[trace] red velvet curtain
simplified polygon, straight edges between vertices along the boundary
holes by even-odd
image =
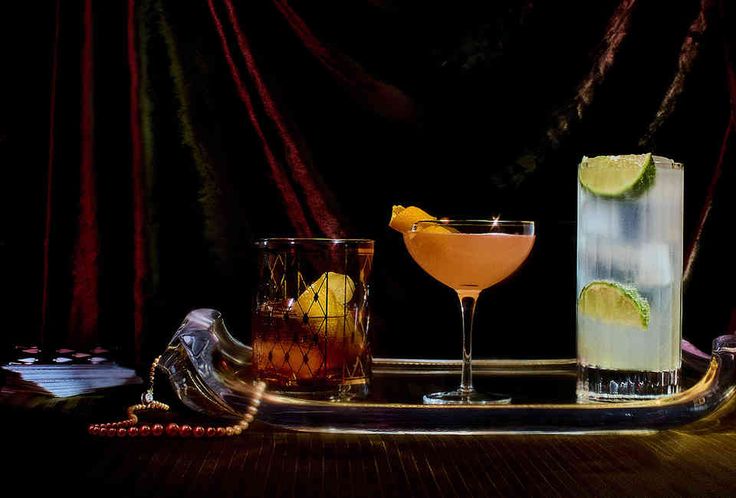
[[[453,301],[409,261],[398,237],[385,228],[392,204],[418,204],[437,214],[534,218],[540,234],[534,254],[520,274],[479,304],[479,355],[550,356],[574,354],[574,239],[576,163],[582,155],[652,151],[686,163],[686,255],[685,334],[706,349],[710,338],[735,329],[733,286],[736,264],[726,244],[732,231],[736,97],[732,7],[724,0],[690,0],[667,6],[633,0],[567,3],[510,0],[482,6],[470,1],[425,3],[403,0],[341,2],[210,0],[186,3],[163,0],[54,0],[35,5],[2,5],[3,43],[9,77],[3,81],[0,159],[4,165],[2,246],[7,327],[4,345],[42,345],[48,359],[66,345],[83,352],[101,344],[123,361],[142,362],[160,349],[190,307],[217,307],[246,339],[254,263],[251,241],[268,235],[373,237],[378,241],[374,287],[374,329],[380,354],[439,355],[455,349]]]

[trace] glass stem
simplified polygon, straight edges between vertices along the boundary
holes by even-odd
[[[469,393],[473,392],[472,373],[472,339],[473,323],[476,301],[479,295],[479,292],[458,291],[458,296],[460,301],[463,324],[463,358],[460,391],[464,393]]]

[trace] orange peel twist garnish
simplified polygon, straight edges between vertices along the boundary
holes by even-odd
[[[401,205],[395,205],[392,209],[392,215],[388,226],[401,233],[407,233],[411,231],[414,224],[420,221],[430,221],[438,219],[418,207],[414,206],[405,207]],[[433,224],[422,228],[422,232],[443,233],[449,233],[454,231],[448,227],[445,227],[439,224]]]

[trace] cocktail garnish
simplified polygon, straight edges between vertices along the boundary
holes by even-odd
[[[646,298],[642,297],[637,289],[614,281],[599,280],[588,283],[581,292],[578,301],[578,308],[581,313],[604,322],[612,323],[637,327],[643,330],[648,329],[650,318],[650,306]]]
[[[436,220],[436,218],[420,208],[413,206],[405,207],[401,205],[395,205],[392,209],[392,215],[388,226],[401,233],[406,233],[411,231],[415,223],[422,221],[429,221]],[[421,230],[436,233],[440,233],[457,232],[454,229],[435,224],[420,228]]]
[[[656,168],[651,153],[637,155],[615,155],[611,156],[583,157],[579,167],[579,181],[584,188],[596,196],[614,198],[635,198],[647,191],[654,183]]]
[[[355,328],[354,319],[347,304],[352,298],[355,288],[355,284],[349,276],[333,272],[328,272],[322,274],[317,280],[310,284],[300,295],[292,311],[302,320],[306,320],[306,324],[316,333],[322,334],[326,332],[328,336],[336,336],[340,334],[351,334]]]

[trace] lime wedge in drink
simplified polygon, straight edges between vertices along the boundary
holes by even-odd
[[[599,320],[605,322],[636,327],[647,330],[650,319],[650,304],[635,288],[611,281],[594,281],[587,284],[581,292],[578,301],[578,310],[583,314]]]
[[[589,157],[583,157],[579,167],[579,180],[582,186],[593,194],[601,197],[620,198],[638,197],[653,185],[656,169],[651,153],[638,155],[622,155]]]

